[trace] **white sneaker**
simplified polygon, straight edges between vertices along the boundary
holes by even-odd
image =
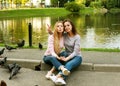
[[[61,78],[57,78],[57,80],[55,82],[56,85],[66,85],[66,82]]]
[[[55,75],[49,71],[48,72],[45,76],[47,80],[48,79],[49,81],[50,77],[50,76]]]
[[[54,74],[53,76],[50,76],[50,78],[54,83],[57,79],[57,78]]]
[[[70,71],[65,68],[62,70],[62,73],[65,75],[69,75],[70,73]]]

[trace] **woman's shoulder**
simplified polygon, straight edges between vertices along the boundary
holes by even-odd
[[[48,36],[49,38],[53,38],[53,34]]]
[[[79,39],[78,38],[80,39],[80,35],[78,34],[77,34],[76,33],[75,38]]]
[[[53,35],[49,35],[48,38],[49,39],[54,39]]]
[[[80,36],[81,35],[77,34],[75,36],[80,38]]]

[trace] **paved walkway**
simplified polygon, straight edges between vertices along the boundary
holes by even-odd
[[[105,52],[91,51],[82,51],[83,61],[83,62],[92,63],[108,64],[120,64],[120,53],[118,52]],[[5,53],[1,56],[7,56],[8,58],[23,59],[29,59],[42,60],[42,58],[44,54],[45,50],[33,49],[16,49],[18,50],[13,50],[11,51],[5,50]]]
[[[65,86],[119,86],[120,84],[120,73],[118,72],[107,72],[89,71],[74,71],[68,78],[66,82],[67,82],[67,85]],[[53,85],[55,84],[50,81],[45,79],[45,77],[44,77],[47,72],[48,71],[35,71],[31,69],[25,68],[23,68],[21,69],[19,74],[18,74],[11,80],[8,79],[10,74],[7,69],[1,68],[0,69],[0,80],[5,80],[7,82],[8,86],[55,86]],[[104,52],[86,51],[82,51],[83,58],[83,62],[87,63],[102,64],[120,64],[120,53],[116,52]],[[11,58],[20,59],[27,59],[42,60],[42,57],[45,51],[46,50],[32,49],[16,49],[18,50],[9,51],[5,50],[4,54],[1,56],[5,57],[6,56],[10,59]]]

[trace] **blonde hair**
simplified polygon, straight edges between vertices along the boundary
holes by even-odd
[[[59,54],[61,50],[60,45],[60,41],[59,32],[57,31],[57,27],[58,23],[62,23],[63,25],[63,22],[61,21],[59,21],[55,23],[54,27],[54,31],[53,35],[54,39],[54,50],[57,55]]]

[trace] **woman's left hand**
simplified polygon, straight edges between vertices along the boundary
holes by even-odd
[[[60,60],[64,61],[68,61],[68,58],[66,57],[60,57],[61,59]]]

